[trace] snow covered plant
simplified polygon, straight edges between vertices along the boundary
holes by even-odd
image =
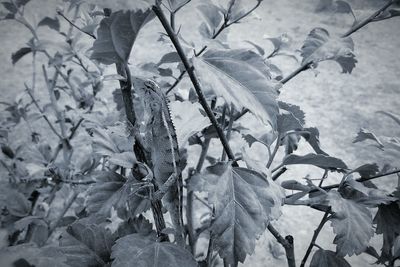
[[[228,30],[252,17],[265,2],[261,0],[145,0],[86,1],[66,0],[45,17],[39,17],[29,8],[38,1],[6,0],[2,2],[1,23],[20,23],[30,34],[24,47],[17,49],[10,58],[17,67],[23,58],[31,57],[32,72],[21,78],[29,78],[14,102],[1,102],[4,108],[0,131],[2,177],[0,181],[1,234],[0,266],[110,266],[117,267],[140,266],[236,266],[254,252],[257,239],[264,233],[273,235],[289,266],[350,266],[347,257],[366,253],[375,258],[378,265],[393,266],[400,257],[400,189],[388,192],[375,186],[372,180],[400,172],[396,166],[367,164],[354,168],[320,148],[318,128],[305,126],[305,115],[300,107],[279,100],[279,95],[294,77],[308,70],[315,70],[322,61],[336,61],[345,75],[351,74],[357,63],[352,35],[373,23],[400,15],[399,1],[391,0],[380,1],[382,7],[359,19],[346,1],[320,1],[317,11],[352,18],[352,26],[340,35],[319,27],[310,30],[299,50],[295,49],[289,34],[265,40],[269,46],[251,40],[232,44],[227,37]],[[310,232],[310,246],[302,248],[304,256],[293,253],[296,243],[292,235],[283,236],[278,232],[283,205],[305,206],[321,213],[322,219],[314,233]],[[374,142],[380,150],[400,152],[399,138],[380,138],[368,130],[362,128],[354,141]],[[316,239],[328,221],[333,228],[335,251],[328,249]],[[321,174],[317,177],[285,177],[286,171],[296,165],[301,168],[315,167]],[[295,61],[299,68],[287,75],[274,62],[281,57]],[[376,249],[369,243],[374,234],[382,234],[383,246]],[[381,111],[399,125],[399,114]],[[313,153],[300,154],[297,147],[309,145]],[[376,66],[385,63],[376,58]],[[250,23],[263,23],[258,19]]]

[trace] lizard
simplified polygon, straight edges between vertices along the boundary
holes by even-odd
[[[158,85],[153,80],[146,80],[140,93],[143,103],[144,110],[145,132],[144,141],[146,148],[149,152],[152,166],[151,167],[158,189],[152,196],[153,199],[163,199],[170,214],[173,225],[176,231],[176,240],[178,244],[184,245],[182,210],[183,195],[182,174],[179,166],[181,161],[176,133],[171,117],[167,98]]]

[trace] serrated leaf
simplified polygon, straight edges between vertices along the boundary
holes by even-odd
[[[289,131],[302,129],[303,126],[297,118],[290,112],[288,112],[284,110],[283,109],[279,115],[278,114],[277,121],[277,130],[281,135],[282,136],[287,132]]]
[[[199,103],[192,103],[189,101],[178,102],[180,101],[175,101],[170,104],[170,109],[173,116],[173,120],[177,136],[178,143],[180,147],[183,147],[191,136],[199,132],[200,132],[211,124],[208,118],[202,115],[200,111],[202,108]]]
[[[357,168],[350,172],[357,172],[359,173],[361,177],[363,177],[367,178],[375,175],[379,173],[379,166],[375,163],[371,164],[365,164]]]
[[[163,64],[170,63],[176,63],[181,61],[179,56],[177,52],[170,52],[168,53],[163,55],[159,62],[158,61],[157,66],[159,66]]]
[[[336,251],[339,256],[343,256],[347,255],[351,256],[354,254],[358,255],[366,249],[369,242],[374,233],[372,225],[372,215],[368,208],[349,199],[345,199],[336,191],[333,190],[328,193],[327,199],[331,208],[334,213],[330,220],[333,230],[336,235],[334,241],[337,246]]]
[[[59,267],[68,267],[67,263],[67,258],[62,254],[58,248],[49,246],[41,247],[37,247],[32,244],[22,244],[20,245],[7,247],[0,249],[0,262],[2,267],[16,267],[15,262],[22,259],[33,266],[38,267],[46,267],[50,266]]]
[[[374,224],[376,224],[376,233],[383,235],[382,257],[384,258],[391,253],[391,250],[394,244],[396,237],[400,235],[400,207],[395,201],[387,205],[379,205],[378,210],[374,219]]]
[[[303,58],[302,64],[315,63],[328,60],[334,60],[339,63],[342,68],[343,73],[351,73],[357,61],[354,54],[354,45],[353,41],[351,37],[347,37],[343,38],[339,37],[331,37],[328,32],[328,31],[322,28],[315,28],[310,32],[301,49],[301,55]]]
[[[38,27],[43,26],[47,26],[51,29],[52,29],[56,31],[60,31],[60,23],[57,17],[56,18],[46,17],[45,17],[38,23]]]
[[[91,223],[84,219],[82,219],[67,227],[66,233],[62,235],[59,245],[60,249],[67,258],[68,265],[72,267],[91,266],[106,266],[110,260],[111,251],[114,241],[111,234],[108,230],[101,226]]]
[[[305,123],[305,114],[304,112],[299,106],[281,101],[279,101],[278,104],[280,109],[281,109],[285,110],[289,112],[298,120],[300,124],[304,125]]]
[[[244,168],[236,167],[232,167],[231,163],[221,163],[206,168],[204,172],[191,179],[194,190],[208,192],[208,202],[215,208],[215,218],[212,222],[210,229],[215,246],[219,249],[220,256],[226,260],[229,264],[234,265],[239,261],[243,262],[247,254],[252,254],[255,246],[255,241],[265,230],[269,222],[273,219],[277,219],[280,214],[280,209],[284,195],[282,189],[272,181],[266,179],[266,177],[254,171]]]
[[[113,207],[121,218],[133,217],[148,210],[151,204],[149,199],[143,198],[139,194],[146,195],[144,190],[140,190],[141,183],[133,178],[127,180],[122,176],[114,172],[100,172],[96,177],[97,182],[90,187],[88,191],[87,210],[90,214],[98,214],[107,217],[111,216],[111,211]],[[138,194],[135,194],[136,190]]]
[[[337,255],[335,252],[327,250],[319,249],[314,254],[310,263],[310,267],[351,267],[351,265],[342,257]]]
[[[89,3],[97,6],[101,8],[108,8],[112,10],[112,11],[125,10],[139,10],[137,9],[144,11],[148,9],[152,1],[146,0],[142,1],[142,0],[129,1],[123,0],[115,0],[111,1],[107,0],[88,0],[83,2],[88,3]],[[73,0],[76,1],[80,2],[80,0]],[[154,3],[156,1],[153,1],[153,5]]]
[[[377,143],[378,147],[382,149],[384,146],[377,136],[375,134],[368,130],[364,128],[361,128],[357,134],[358,135],[354,138],[353,143],[362,142],[366,140],[372,140]]]
[[[270,124],[276,130],[276,118],[278,114],[278,105],[276,99],[278,95],[278,84],[271,80],[268,68],[261,57],[257,54],[251,51],[239,49],[237,50],[210,50],[201,56],[193,59],[194,65],[202,83],[212,90],[217,96],[221,96],[229,103],[234,104],[237,109],[247,108],[261,120],[266,125]]]
[[[308,154],[303,156],[292,154],[286,156],[283,160],[282,164],[285,165],[304,164],[309,165],[313,165],[320,168],[325,169],[332,169],[343,170],[348,169],[347,165],[340,159],[320,154],[316,154],[310,153]]]
[[[93,45],[93,52],[90,58],[95,59],[104,64],[123,63],[127,62],[133,45],[141,28],[154,17],[154,15],[149,5],[139,1],[138,7],[136,9],[127,11],[119,11],[112,13],[110,17],[106,17],[101,21],[99,29],[97,31],[97,38]]]
[[[149,266],[158,267],[169,267],[182,266],[193,267],[197,266],[197,263],[190,252],[177,245],[167,242],[159,242],[155,241],[156,237],[155,235],[148,236],[144,236],[140,234],[132,234],[119,239],[116,242],[112,249],[112,256],[113,260],[112,267],[132,267],[130,266],[145,267]]]
[[[24,56],[32,52],[32,49],[29,47],[24,47],[22,48],[21,48],[17,51],[13,53],[12,54],[11,58],[12,60],[12,64],[14,65]]]

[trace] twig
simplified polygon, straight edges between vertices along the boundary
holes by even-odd
[[[216,39],[223,31],[224,30],[233,24],[234,24],[239,22],[250,14],[257,8],[258,8],[262,1],[257,1],[257,4],[247,12],[240,17],[235,20],[231,22],[229,22],[229,17],[225,15],[225,19],[223,24],[220,27],[213,35],[210,39]],[[180,82],[183,78],[186,73],[186,70],[183,70],[177,79],[171,87],[166,91],[167,93],[165,94],[167,94],[173,90]],[[208,46],[206,45],[201,48],[200,51],[195,53],[196,58],[197,57],[204,53]],[[233,7],[231,6],[228,8],[230,9]]]
[[[188,73],[197,94],[199,101],[216,130],[218,135],[225,150],[230,160],[234,160],[234,155],[230,147],[226,137],[222,130],[219,126],[217,121],[211,109],[208,104],[204,95],[200,84],[196,75],[195,76],[194,67],[190,63],[176,35],[172,29],[166,18],[164,13],[160,6],[154,4],[153,10],[160,21],[171,40],[178,54]]]
[[[363,27],[374,20],[378,15],[389,7],[396,1],[393,0],[391,0],[389,1],[379,9],[368,17],[359,23],[357,24],[341,36],[342,38],[347,37],[349,36]]]
[[[196,172],[199,173],[200,173],[201,170],[205,160],[208,150],[210,144],[211,138],[205,138],[204,143],[203,141],[201,153],[197,164],[196,167]]]
[[[269,157],[266,167],[269,168],[270,168],[271,164],[272,164],[273,160],[274,159],[281,144],[281,135],[279,132],[278,135],[276,139],[276,143],[273,151],[271,157]]]
[[[229,142],[231,134],[234,121],[235,121],[234,112],[234,106],[235,105],[231,104],[230,114],[229,117],[229,121],[228,126],[226,132],[226,136],[227,139]],[[221,161],[225,161],[226,157],[226,155],[225,151],[223,151],[221,159]]]
[[[294,240],[292,236],[290,235],[286,236],[285,238],[282,236],[280,234],[270,223],[267,228],[270,232],[280,244],[284,247],[288,264],[289,267],[296,267],[295,263],[294,244]]]
[[[386,173],[380,174],[374,176],[368,177],[361,177],[355,180],[358,182],[363,182],[379,178],[394,174],[400,173],[400,169],[396,169],[398,170],[391,171]],[[322,189],[326,191],[337,188],[342,184],[331,184],[333,185],[323,186],[319,188]],[[318,191],[318,189],[313,189],[308,192],[309,193],[313,193]],[[293,196],[293,194],[291,195],[286,196],[286,198],[289,198]]]
[[[328,177],[328,174],[329,172],[327,168],[324,172],[324,173],[322,177],[318,186],[318,187],[322,187],[322,184],[327,177]]]
[[[61,220],[67,212],[77,197],[79,193],[77,190],[75,191],[73,191],[73,195],[68,199],[64,206],[62,210],[58,215],[52,224],[50,225],[49,230],[48,237],[52,236],[51,235],[57,227],[57,226]]]
[[[57,14],[64,18],[69,24],[83,33],[89,36],[94,39],[96,39],[96,36],[90,33],[85,31],[79,27],[73,22],[64,15],[61,11],[57,11]]]
[[[284,167],[282,168],[276,173],[272,176],[272,180],[275,181],[284,173],[288,170],[286,169],[288,168]]]
[[[303,259],[302,260],[300,267],[304,267],[307,260],[312,250],[313,246],[316,246],[315,242],[317,238],[325,223],[329,220],[330,210],[329,208],[325,213],[320,223],[314,232],[313,236],[310,243],[308,247],[305,255]]]
[[[41,108],[34,97],[30,89],[27,85],[26,83],[24,84],[28,94],[30,97],[32,101],[41,114],[44,120],[46,121],[50,128],[59,139],[62,140],[63,138],[57,131],[53,125],[50,121],[47,116]]]

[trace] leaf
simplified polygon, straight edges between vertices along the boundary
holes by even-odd
[[[300,124],[304,125],[305,123],[305,114],[304,112],[299,106],[281,101],[279,101],[278,104],[280,109],[281,109],[285,110],[289,112],[298,120]]]
[[[146,195],[144,190],[140,190],[141,183],[133,178],[127,180],[122,176],[114,172],[100,172],[96,177],[97,182],[90,187],[88,191],[87,208],[88,213],[101,215],[107,217],[111,217],[111,211],[113,207],[121,218],[131,217],[135,217],[136,215],[146,211],[150,208],[150,200],[135,194],[135,190],[139,194]]]
[[[353,41],[351,37],[339,38],[341,37],[330,37],[328,31],[322,28],[315,28],[310,32],[301,49],[301,55],[303,58],[302,65],[311,63],[315,64],[322,61],[331,60],[335,60],[342,68],[343,73],[351,73],[357,61],[353,52],[354,50],[354,45]]]
[[[315,127],[311,127],[307,128],[303,128],[303,131],[308,132],[308,134],[301,134],[314,150],[317,154],[322,154],[328,156],[329,156],[326,152],[321,149],[319,137],[319,130]]]
[[[305,192],[309,192],[311,189],[310,187],[299,182],[295,180],[285,180],[287,181],[282,181],[281,186],[286,189],[291,190],[296,190]]]
[[[194,190],[208,192],[208,202],[215,208],[215,218],[212,222],[210,229],[215,246],[219,251],[219,255],[226,260],[229,264],[234,265],[239,261],[243,263],[247,254],[252,254],[255,246],[255,241],[264,231],[271,220],[279,217],[284,194],[281,188],[272,181],[266,179],[266,177],[254,171],[244,168],[236,167],[232,167],[231,163],[223,163],[221,162],[209,167],[203,172],[191,180],[191,185]]]
[[[379,173],[379,166],[375,163],[371,164],[365,164],[357,168],[350,172],[357,172],[361,175],[359,176],[366,178],[371,177]]]
[[[362,183],[355,181],[352,177],[348,177],[343,185],[338,189],[342,194],[346,196],[347,199],[351,199],[366,206],[371,207],[375,207],[381,204],[386,204],[396,200],[396,198],[389,196],[389,193],[379,189],[367,187]]]
[[[331,0],[320,0],[319,4],[317,5],[316,12],[326,12],[345,13],[353,13],[351,6],[346,2],[345,1]]]
[[[400,116],[394,113],[385,111],[379,111],[376,113],[379,113],[387,116],[394,120],[396,123],[400,125]]]
[[[16,189],[12,188],[10,184],[5,182],[1,182],[3,183],[0,183],[0,209],[6,208],[9,213],[14,216],[19,217],[24,217],[28,215],[31,209],[31,204],[22,193],[18,192]]]
[[[291,113],[284,110],[278,115],[277,122],[277,130],[281,135],[282,136],[287,132],[289,131],[302,129],[303,126],[295,116]]]
[[[393,17],[400,16],[400,9],[393,8],[391,9],[387,9],[380,13],[379,15],[375,17],[373,21],[378,21],[392,18]]]
[[[282,164],[285,165],[301,164],[312,165],[324,169],[330,169],[343,170],[348,169],[347,165],[340,159],[320,154],[316,154],[310,153],[309,154],[302,156],[291,154],[285,157],[283,160]]]
[[[145,1],[139,0],[132,1],[120,0],[115,0],[111,1],[107,0],[88,0],[83,2],[88,3],[89,3],[97,6],[101,8],[108,8],[114,10],[112,11],[125,10],[135,10],[140,9],[144,10],[150,7],[149,6],[149,5],[152,1],[153,3],[156,1],[143,0]],[[78,0],[73,0],[76,1],[80,1]]]
[[[265,51],[262,47],[251,41],[246,40],[245,42],[246,42],[253,46],[256,50],[259,55],[263,56],[265,55]]]
[[[189,0],[168,0],[166,1],[169,7],[172,12],[175,12],[185,5],[191,1]]]
[[[12,64],[14,65],[24,56],[32,52],[32,49],[29,47],[24,47],[22,48],[21,48],[17,51],[13,53],[12,54],[11,58],[12,60]]]
[[[106,229],[101,226],[87,222],[89,220],[82,219],[67,227],[66,233],[62,235],[59,246],[61,250],[67,258],[68,265],[72,267],[91,266],[107,266],[107,263],[110,261],[111,249],[114,243],[111,233]]]
[[[193,61],[201,82],[213,91],[217,96],[221,96],[229,103],[234,104],[237,109],[247,108],[262,121],[266,125],[270,124],[276,130],[276,118],[278,114],[278,105],[276,99],[278,95],[278,85],[270,79],[269,70],[262,58],[257,54],[251,51],[238,49],[236,50],[209,50],[200,57],[193,58]]]
[[[170,63],[177,63],[181,61],[179,56],[177,52],[170,52],[164,55],[163,55],[159,62],[158,61],[157,66],[159,66],[163,64]]]
[[[109,65],[115,63],[127,63],[132,47],[141,28],[154,17],[154,15],[149,5],[139,1],[136,9],[127,11],[118,11],[105,18],[100,22],[100,26],[97,32],[98,36],[93,45],[93,52],[90,58],[98,60],[101,63]]]
[[[7,247],[0,249],[0,262],[2,267],[17,267],[16,262],[23,260],[30,265],[21,265],[24,266],[47,267],[51,266],[58,267],[68,267],[67,263],[67,258],[62,254],[58,248],[53,247],[49,246],[41,247],[37,247],[32,244],[21,244],[19,245]]]
[[[221,24],[223,20],[223,10],[219,7],[215,5],[212,2],[208,1],[207,2],[198,6],[197,8],[200,12],[205,21],[201,24],[200,29],[200,33],[206,38],[213,38],[216,32]]]
[[[142,215],[138,215],[140,216],[134,218],[130,218],[126,220],[119,225],[117,230],[115,233],[118,238],[120,238],[131,234],[138,233],[143,235],[147,235],[153,232],[152,227],[153,227],[151,223]]]
[[[345,199],[336,191],[333,190],[328,193],[327,199],[331,208],[334,213],[330,220],[333,230],[336,235],[334,241],[337,246],[336,251],[339,256],[343,256],[347,255],[351,256],[354,254],[358,255],[365,250],[374,232],[372,225],[372,215],[368,208],[349,199]]]
[[[318,249],[314,254],[310,264],[310,267],[351,267],[351,265],[342,257],[338,256],[335,252],[328,250]]]
[[[366,129],[362,128],[361,128],[358,133],[356,137],[354,138],[353,143],[362,142],[369,139],[374,141],[377,143],[378,147],[382,149],[384,146],[382,143],[375,134]]]
[[[376,224],[376,234],[382,234],[383,236],[382,256],[389,255],[394,244],[396,237],[400,235],[400,207],[395,201],[387,205],[380,205],[377,212],[373,222]]]
[[[170,109],[173,116],[173,120],[175,127],[179,146],[183,147],[191,136],[201,131],[207,127],[211,125],[209,119],[201,114],[202,106],[198,103],[191,103],[190,101],[178,102],[180,101],[175,101],[170,104]]]
[[[51,29],[55,30],[56,31],[60,31],[60,23],[57,17],[53,18],[49,17],[45,17],[38,23],[38,27],[43,26],[47,26]]]
[[[147,236],[147,237],[140,234],[134,234],[123,237],[117,240],[115,245],[112,248],[112,257],[114,260],[111,267],[132,267],[130,266],[145,267],[149,266],[158,267],[167,267],[184,266],[190,267],[198,266],[191,253],[179,246],[168,242],[159,242],[153,241],[157,238],[153,235],[151,237]]]

